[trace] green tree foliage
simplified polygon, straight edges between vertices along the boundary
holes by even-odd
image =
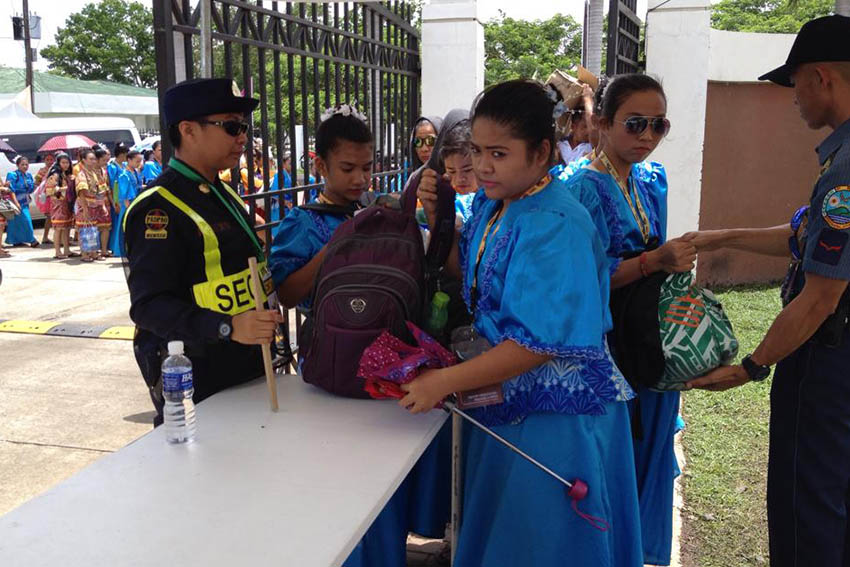
[[[798,0],[794,1],[784,0],[723,0],[712,7],[712,27],[719,30],[767,33],[797,33],[805,22],[815,18],[831,14],[834,7],[834,0]]]
[[[41,55],[50,62],[50,69],[71,77],[88,80],[100,79],[143,87],[156,87],[156,74],[151,10],[139,2],[127,2],[123,0],[104,0],[98,3],[90,3],[79,12],[71,15],[57,32],[55,44],[41,50]]]
[[[403,90],[400,77],[347,65],[318,61],[311,57],[292,56],[269,49],[264,50],[265,79],[261,80],[259,50],[253,47],[248,50],[247,61],[243,62],[243,50],[239,45],[231,44],[231,73],[239,87],[248,90],[243,71],[246,66],[250,71],[251,95],[261,100],[261,92],[265,92],[268,131],[270,145],[291,148],[289,124],[304,124],[310,138],[315,134],[318,116],[328,107],[348,101],[368,115],[374,130],[376,126],[372,119],[374,110],[367,107],[370,92],[381,93],[380,118],[379,123],[383,126],[381,139],[395,135],[399,144],[405,145],[407,140],[402,140],[402,124],[414,120],[409,109],[410,101],[405,94],[410,88],[409,79],[405,79]],[[225,45],[214,39],[213,48],[213,76],[220,77],[227,75]],[[305,7],[305,19],[310,20],[314,17],[321,22],[322,5],[310,4]],[[393,45],[397,43],[395,35],[391,36],[386,22],[379,33],[382,41]],[[195,76],[200,76],[200,59],[199,42],[193,42]],[[355,26],[353,17],[348,30],[359,35],[366,35],[362,17]],[[275,106],[276,92],[280,102],[282,130],[278,128]],[[254,114],[254,124],[258,128],[262,121],[262,107],[258,107]],[[336,84],[337,68],[339,72],[340,94],[336,97]],[[275,77],[275,58],[279,61],[279,82]],[[291,56],[292,74],[288,69],[288,61]],[[414,19],[417,9],[418,3],[413,4]],[[391,123],[397,125],[393,131],[388,128]],[[289,98],[290,83],[294,97]],[[349,95],[346,100],[346,85]]]
[[[524,21],[506,17],[503,12],[498,17],[485,24],[485,85],[490,85],[503,81],[518,78],[538,78],[544,81],[555,68],[566,70],[580,63],[581,59],[582,34],[581,25],[568,15],[557,14],[547,20]]]

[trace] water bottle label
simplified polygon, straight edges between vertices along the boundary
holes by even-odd
[[[180,373],[163,373],[163,391],[168,392],[179,392],[187,390],[193,387],[193,375],[191,371]]]

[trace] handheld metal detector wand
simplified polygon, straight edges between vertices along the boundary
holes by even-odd
[[[449,402],[444,402],[444,406],[447,411],[456,413],[510,449],[563,484],[571,490],[575,484],[570,482],[517,447],[485,426],[463,411],[457,408],[456,405]]]

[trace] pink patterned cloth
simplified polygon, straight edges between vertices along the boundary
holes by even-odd
[[[457,364],[456,358],[433,338],[410,322],[406,322],[407,326],[419,346],[412,346],[385,331],[368,347],[364,351],[359,364],[358,376],[365,380],[364,388],[372,397],[377,399],[392,398],[401,399],[405,394],[399,386],[415,379],[423,369],[441,368]]]

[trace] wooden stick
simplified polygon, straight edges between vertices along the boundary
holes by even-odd
[[[269,393],[271,411],[276,412],[279,408],[278,403],[276,382],[272,364],[270,344],[261,344],[267,385]],[[253,291],[257,311],[264,311],[263,306],[261,288],[261,281],[259,277],[257,262],[255,257],[249,257],[249,266]]]

